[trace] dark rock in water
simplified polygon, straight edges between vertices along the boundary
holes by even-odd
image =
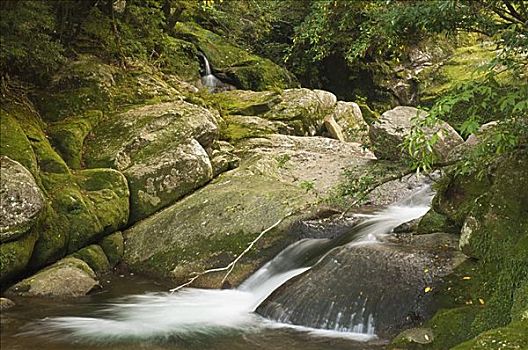
[[[389,337],[432,316],[435,310],[432,296],[439,283],[465,257],[454,249],[456,240],[452,235],[440,234],[424,235],[402,242],[394,237],[390,242],[350,244],[334,249],[318,264],[311,270],[289,282],[275,292],[256,310],[262,315],[282,322],[318,328],[364,333],[374,333],[381,337]]]

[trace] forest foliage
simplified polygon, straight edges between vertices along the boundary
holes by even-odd
[[[354,97],[361,98],[361,93],[373,87],[368,83],[374,73],[386,70],[389,63],[404,60],[409,49],[425,40],[438,41],[439,45],[456,42],[471,33],[496,46],[497,57],[483,69],[479,78],[460,84],[432,106],[429,118],[420,122],[404,145],[415,158],[415,167],[429,170],[435,163],[434,154],[427,151],[435,140],[425,138],[419,127],[434,124],[436,119],[449,119],[449,115],[462,114],[464,120],[459,131],[465,136],[473,133],[485,122],[499,119],[499,124],[475,152],[476,161],[465,164],[486,163],[485,158],[527,145],[528,86],[527,79],[528,35],[528,6],[524,0],[488,0],[476,1],[454,0],[359,0],[355,1],[333,0],[73,0],[27,1],[5,0],[0,2],[0,69],[3,82],[14,77],[42,86],[65,61],[81,53],[93,53],[108,61],[125,67],[130,60],[140,60],[161,66],[170,51],[169,36],[177,21],[193,21],[247,49],[283,65],[296,75],[305,86],[331,89],[338,68],[345,88],[356,92],[354,84],[364,85]]]

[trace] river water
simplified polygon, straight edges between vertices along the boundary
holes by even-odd
[[[112,276],[102,279],[103,289],[98,293],[77,300],[15,299],[17,306],[2,313],[1,350],[16,349],[138,349],[366,349],[377,349],[385,347],[386,340],[380,339],[375,335],[375,318],[371,315],[366,315],[354,324],[341,324],[323,319],[314,329],[265,319],[254,311],[272,293],[287,281],[311,268],[333,248],[344,245],[362,245],[374,242],[400,224],[418,218],[427,212],[433,194],[427,187],[403,201],[371,215],[348,234],[334,239],[306,239],[293,244],[251,276],[238,289],[220,290],[210,290],[186,288],[173,293],[167,292],[170,287],[134,276]]]

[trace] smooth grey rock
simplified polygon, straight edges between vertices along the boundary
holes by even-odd
[[[76,258],[68,257],[59,261],[47,268],[38,272],[34,275],[23,280],[12,286],[6,291],[6,295],[11,296],[31,296],[54,297],[79,297],[87,294],[98,285],[95,274],[91,268],[83,261]]]
[[[421,119],[427,117],[427,112],[412,107],[404,106],[399,106],[391,110],[387,111],[374,123],[370,127],[369,133],[373,146],[373,151],[379,159],[394,160],[400,160],[410,157],[400,148],[406,136],[410,133],[413,123],[413,118]],[[462,137],[447,123],[440,121],[436,127],[432,128],[426,128],[424,131],[427,137],[432,137],[435,133],[440,138],[433,147],[434,152],[440,161],[447,160],[450,152],[457,146],[463,143]]]
[[[36,222],[45,205],[44,197],[33,176],[28,170],[19,163],[5,156],[0,157],[1,184],[0,195],[0,241],[4,242],[16,239],[29,230]]]

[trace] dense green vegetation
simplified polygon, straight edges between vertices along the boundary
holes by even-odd
[[[527,174],[528,116],[528,2],[521,0],[48,0],[0,0],[1,156],[8,156],[29,170],[48,200],[35,229],[20,239],[2,243],[1,266],[15,266],[5,279],[10,282],[70,254],[87,261],[94,270],[105,271],[122,259],[125,233],[105,236],[129,226],[152,215],[209,183],[221,173],[238,166],[240,159],[229,152],[254,137],[282,133],[289,136],[325,135],[320,125],[338,103],[331,93],[303,89],[283,90],[297,85],[331,91],[340,100],[357,102],[365,129],[377,121],[381,113],[397,105],[413,105],[429,111],[428,116],[417,120],[402,145],[409,158],[405,162],[381,160],[374,166],[359,165],[345,170],[346,183],[340,185],[337,201],[343,207],[360,203],[378,185],[417,171],[429,172],[442,166],[447,172],[438,185],[434,208],[417,227],[420,234],[444,231],[467,234],[464,253],[474,259],[462,265],[439,297],[446,308],[425,324],[440,335],[431,348],[444,349],[464,342],[459,349],[483,349],[492,337],[519,339],[526,324],[528,202],[525,194]],[[186,261],[210,255],[211,241],[220,252],[232,254],[247,245],[253,232],[259,232],[264,212],[272,223],[290,203],[278,204],[279,198],[295,203],[317,194],[318,184],[310,180],[300,180],[297,187],[278,186],[266,176],[266,171],[286,171],[292,162],[289,152],[247,171],[259,174],[251,179],[234,177],[228,191],[220,187],[215,209],[225,217],[214,217],[219,228],[227,217],[247,216],[248,233],[199,241],[186,251],[172,248],[136,268],[148,272],[162,266],[183,280],[190,272],[176,270],[174,256]],[[142,168],[158,166],[156,157],[172,149],[156,171],[165,176],[177,169],[203,169],[203,173],[173,182],[181,192],[143,179]],[[440,162],[432,148],[444,137],[443,132],[427,133],[443,121],[453,126],[468,142]],[[239,90],[214,94],[198,88],[203,55],[207,56],[217,77]],[[238,203],[251,197],[238,198],[239,188],[253,187],[256,204],[268,188],[273,190],[260,214],[245,215]],[[182,211],[178,223],[202,224],[203,216]],[[171,162],[197,150],[202,151],[194,164]],[[203,193],[193,202],[200,210],[212,196]],[[170,216],[158,226],[160,231],[174,219]],[[134,244],[144,250],[144,242],[138,239]],[[150,225],[144,239],[151,241]],[[210,213],[213,201],[203,211]],[[138,211],[138,202],[146,208]]]

